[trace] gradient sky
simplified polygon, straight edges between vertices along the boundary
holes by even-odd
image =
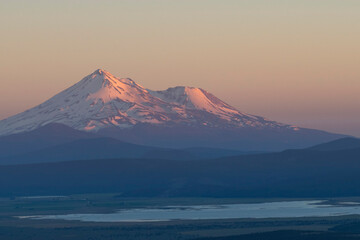
[[[202,87],[244,112],[264,116],[270,119],[301,126],[360,136],[360,0],[162,0],[146,0],[104,1],[94,0],[78,1],[0,0],[0,120],[38,104],[75,83],[98,68],[103,68],[119,77],[130,77],[142,86],[156,90],[178,85]]]

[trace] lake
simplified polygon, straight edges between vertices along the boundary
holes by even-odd
[[[53,215],[23,216],[19,218],[42,219],[65,220],[72,220],[88,222],[147,222],[160,221],[183,220],[229,219],[242,218],[278,218],[301,217],[314,217],[337,216],[345,215],[360,214],[360,203],[356,203],[337,205],[326,205],[320,200],[312,201],[288,201],[260,203],[235,204],[213,205],[177,206],[165,206],[148,208],[126,209],[119,210],[113,213],[79,214]]]

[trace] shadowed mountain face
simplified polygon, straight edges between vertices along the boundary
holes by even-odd
[[[181,125],[165,126],[157,126],[146,124],[140,124],[128,129],[111,128],[101,129],[97,133],[101,135],[118,139],[124,141],[139,144],[159,147],[176,148],[181,148],[202,147],[232,149],[243,151],[264,151],[268,152],[277,151],[281,151],[285,149],[298,148],[305,148],[320,143],[329,141],[343,137],[343,135],[332,134],[323,131],[308,129],[301,129],[301,131],[290,131],[287,129],[277,129],[269,128],[265,129],[247,128],[231,128],[227,129],[217,128],[212,128],[205,126],[197,126],[199,127]]]
[[[122,142],[121,141],[109,138],[95,138],[91,139],[82,139],[58,145],[35,151],[30,152],[23,154],[4,157],[0,160],[0,164],[22,164],[29,163],[50,162],[54,162],[74,160],[97,159],[122,158],[139,158],[144,156],[149,151],[154,150],[154,148]]]
[[[262,117],[241,112],[201,88],[185,87],[176,87],[161,91],[153,91],[142,87],[129,78],[116,78],[108,72],[99,69],[71,87],[61,92],[47,101],[35,107],[24,112],[0,121],[0,132],[2,136],[31,131],[50,123],[60,123],[76,130],[90,132],[136,144],[175,148],[194,147],[203,147],[236,149],[246,151],[267,151],[282,150],[288,148],[301,148],[336,139],[343,136],[320,131],[301,128],[269,120]]]
[[[73,129],[67,126],[62,124],[52,123],[36,129],[32,131],[26,132],[5,136],[0,137],[0,158],[2,157],[21,154],[24,153],[38,150],[57,145],[71,142],[76,140],[83,139],[89,139],[99,137],[95,134],[86,132]]]
[[[54,162],[76,160],[101,159],[128,158],[144,158],[148,159],[152,158],[181,160],[213,158],[255,153],[253,152],[243,152],[235,150],[220,149],[214,148],[205,148],[177,149],[152,147],[124,142],[113,138],[103,137],[96,134],[75,130],[67,126],[60,124],[50,124],[32,131],[6,136],[0,138],[0,165],[9,164],[24,164],[29,163]]]

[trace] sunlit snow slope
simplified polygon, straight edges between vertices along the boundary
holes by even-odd
[[[79,82],[43,103],[24,112],[0,121],[0,136],[32,130],[49,123],[61,123],[78,130],[95,131],[109,127],[130,128],[140,123],[145,123],[157,125],[176,125],[183,124],[187,126],[203,126],[219,128],[253,128],[260,129],[277,128],[297,131],[296,127],[267,120],[263,118],[243,113],[234,108],[203,89],[190,87],[176,87],[161,91],[154,91],[146,89],[127,78],[118,78],[103,70],[99,69],[87,76]]]

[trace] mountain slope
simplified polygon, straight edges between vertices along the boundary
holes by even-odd
[[[175,124],[171,126],[165,125],[138,124],[131,128],[123,129],[112,127],[101,129],[97,133],[108,137],[116,138],[123,141],[139,144],[153,146],[171,148],[190,148],[194,147],[217,148],[230,149],[244,151],[265,151],[269,152],[278,151],[295,148],[306,148],[321,143],[344,137],[344,135],[339,135],[317,130],[301,128],[296,131],[286,128],[273,128],[269,127],[260,129],[251,127],[236,127],[220,128],[205,126],[191,126],[180,124]]]
[[[93,159],[135,158],[158,159],[188,160],[191,159],[208,159],[236,155],[251,154],[251,152],[244,152],[233,150],[206,148],[176,149],[152,147],[148,146],[133,144],[111,138],[103,137],[96,134],[72,129],[65,125],[52,123],[31,131],[17,134],[0,137],[0,165],[24,164],[46,162],[52,162]]]
[[[309,148],[310,150],[327,151],[339,150],[354,149],[359,148],[360,150],[360,139],[356,138],[348,137],[347,138],[343,138],[339,139],[329,142],[317,145]]]
[[[147,152],[157,150],[156,148],[155,148],[132,144],[109,138],[94,138],[90,139],[80,139],[75,141],[62,144],[23,154],[0,158],[0,164],[24,164],[29,163],[52,162],[75,160],[98,159],[128,158],[142,158]]]
[[[183,147],[205,147],[260,151],[264,150],[269,151],[291,148],[301,148],[343,137],[342,135],[334,134],[302,128],[269,120],[262,117],[243,113],[201,88],[185,87],[176,87],[161,91],[154,91],[146,89],[127,78],[116,78],[108,72],[99,69],[84,78],[79,82],[39,105],[24,112],[0,121],[0,136],[30,131],[51,123],[60,123],[77,130],[92,132],[102,135],[137,144],[176,148]]]
[[[32,131],[19,133],[0,137],[0,158],[8,156],[17,155],[42,149],[70,142],[81,139],[85,139],[98,138],[97,134],[76,130],[65,125],[56,123],[51,123],[36,129]]]

